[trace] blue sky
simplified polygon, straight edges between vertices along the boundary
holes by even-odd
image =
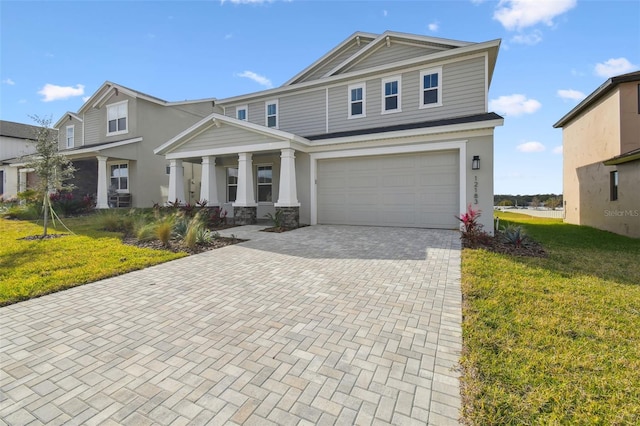
[[[640,69],[640,1],[517,0],[413,1],[272,1],[250,0],[204,1],[99,1],[45,2],[0,0],[0,119],[32,124],[29,115],[51,116],[55,123],[66,111],[75,111],[106,79],[169,101],[240,95],[279,86],[356,31],[379,33],[388,30],[476,42],[503,39],[490,91],[490,109],[506,117],[504,126],[495,130],[495,193],[560,193],[562,189],[562,134],[551,126],[610,76]]]

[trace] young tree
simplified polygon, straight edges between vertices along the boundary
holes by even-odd
[[[58,142],[56,130],[51,127],[51,119],[37,116],[30,116],[39,125],[34,135],[35,153],[29,156],[27,167],[32,168],[37,178],[37,190],[42,197],[43,201],[43,236],[47,235],[49,218],[50,214],[55,215],[52,208],[50,198],[50,192],[57,190],[71,190],[73,185],[65,184],[66,181],[74,176],[75,169],[70,161],[58,151]]]

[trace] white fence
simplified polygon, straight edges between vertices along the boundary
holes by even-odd
[[[560,218],[560,219],[564,218],[564,210],[548,210],[528,209],[523,209],[507,208],[507,209],[496,207],[496,210],[528,215],[536,217],[553,218]]]

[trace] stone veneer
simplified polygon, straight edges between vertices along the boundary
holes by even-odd
[[[276,213],[281,212],[282,226],[286,228],[298,228],[300,224],[299,219],[299,207],[276,207]]]
[[[257,223],[257,207],[233,207],[234,211],[234,223],[237,225],[248,225]]]

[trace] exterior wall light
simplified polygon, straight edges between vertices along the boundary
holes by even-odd
[[[474,155],[472,159],[472,170],[479,170],[480,168],[480,158],[478,155]]]

